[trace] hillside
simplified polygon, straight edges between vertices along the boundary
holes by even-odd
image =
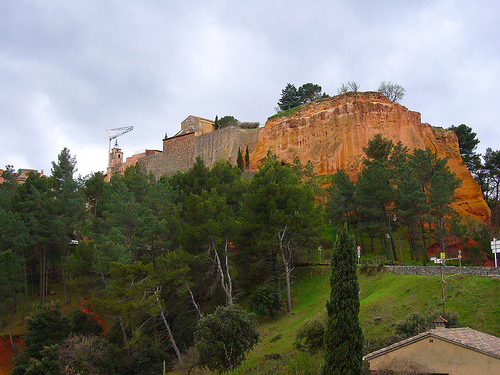
[[[294,287],[294,313],[284,316],[275,322],[262,323],[259,328],[261,335],[259,344],[249,355],[246,363],[234,373],[239,374],[292,373],[297,374],[314,373],[314,369],[322,363],[319,354],[312,357],[294,348],[295,331],[307,320],[326,313],[325,304],[329,296],[329,267],[310,267],[297,269]],[[432,276],[423,276],[413,275],[401,276],[391,273],[378,273],[371,276],[359,275],[361,308],[360,319],[365,339],[383,339],[393,334],[395,324],[413,312],[429,313],[441,309],[441,291],[438,277]],[[445,293],[446,297],[445,307],[447,311],[459,314],[461,325],[495,335],[500,336],[500,279],[487,277],[457,276],[446,279]]]

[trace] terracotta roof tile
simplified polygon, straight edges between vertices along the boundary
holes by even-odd
[[[404,340],[368,354],[364,358],[365,361],[379,356],[427,337],[433,337],[438,338],[464,346],[468,347],[470,349],[475,350],[500,358],[500,338],[469,328],[443,328],[439,329],[432,329],[428,331]]]

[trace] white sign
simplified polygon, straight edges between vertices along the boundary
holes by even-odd
[[[361,247],[359,246],[357,246],[357,253],[359,259],[361,255]]]
[[[496,238],[495,237],[493,241],[491,241],[491,247],[492,253],[500,253],[500,240],[496,240]]]

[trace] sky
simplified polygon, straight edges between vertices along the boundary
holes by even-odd
[[[77,159],[78,176],[106,170],[109,143],[106,129],[134,126],[134,130],[119,137],[118,142],[126,157],[145,149],[162,149],[162,139],[179,131],[181,122],[190,115],[211,119],[231,115],[241,121],[261,122],[262,127],[275,110],[282,90],[289,82],[297,87],[309,82],[321,85],[325,93],[334,96],[343,82],[356,81],[362,91],[376,91],[382,80],[397,83],[407,90],[401,104],[411,110],[421,112],[422,122],[445,128],[463,123],[472,128],[480,142],[477,151],[483,155],[486,148],[500,149],[500,104],[500,2],[491,0],[461,1],[434,0],[430,1],[307,0],[255,0],[251,1],[209,0],[85,0],[0,1],[0,166],[13,165],[15,169],[28,168],[50,173],[52,163],[65,146]]]

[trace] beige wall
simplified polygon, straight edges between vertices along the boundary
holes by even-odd
[[[390,369],[394,371],[417,372],[428,372],[447,373],[451,375],[461,375],[500,374],[500,359],[453,344],[438,338],[427,337],[409,345],[402,347],[370,360],[370,369],[375,370]]]

